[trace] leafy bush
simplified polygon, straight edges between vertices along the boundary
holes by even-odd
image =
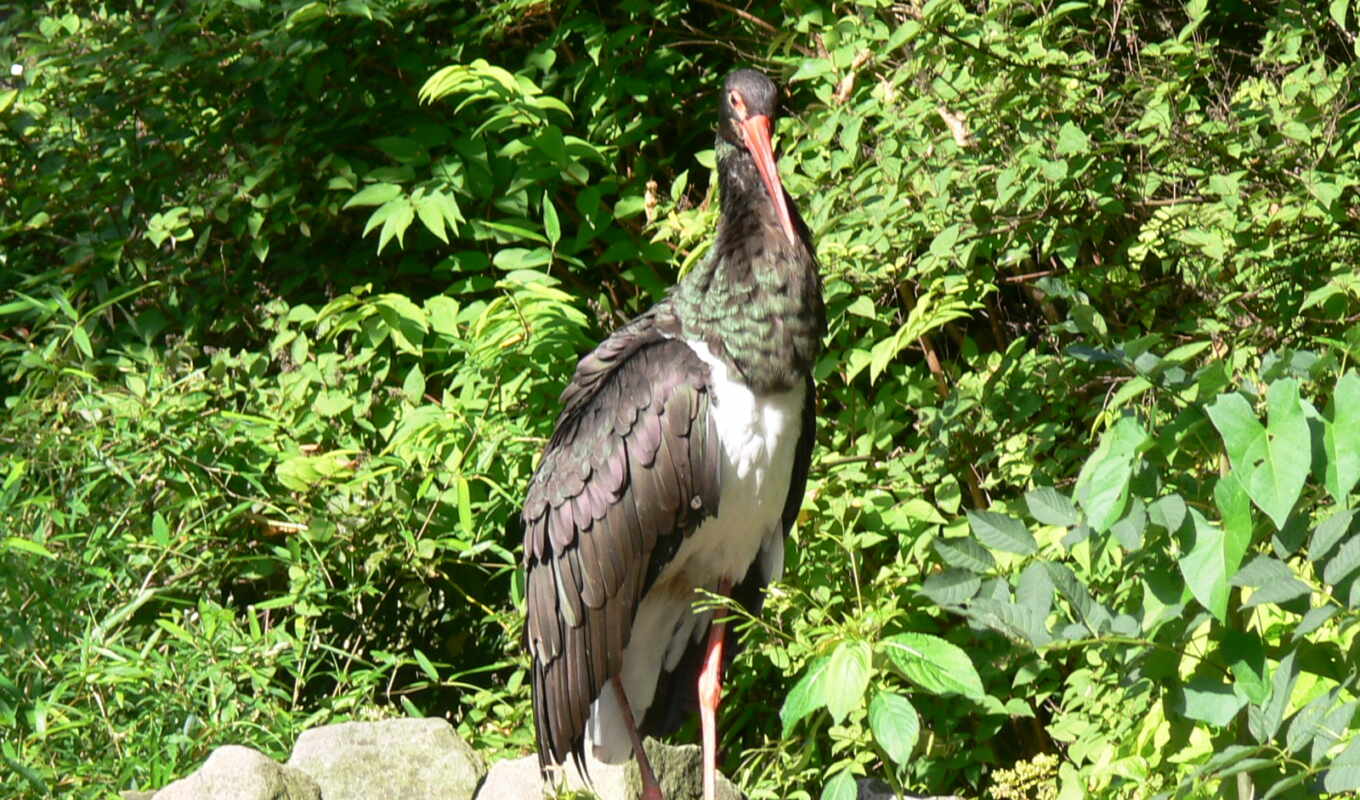
[[[712,225],[712,88],[731,67],[756,62],[789,88],[788,117],[779,124],[781,170],[818,240],[832,330],[818,373],[823,424],[788,575],[747,630],[723,718],[724,763],[753,798],[848,797],[861,773],[917,790],[989,796],[1198,796],[1218,790],[1298,798],[1356,788],[1353,502],[1356,471],[1360,142],[1354,3],[1286,1],[1266,8],[1152,0],[1116,4],[999,2],[686,4],[505,2],[488,8],[401,0],[96,4],[0,5],[0,61],[23,69],[0,87],[0,450],[0,720],[7,796],[160,786],[229,741],[283,755],[300,729],[329,720],[400,713],[449,715],[476,746],[507,754],[531,747],[518,608],[516,507],[576,356],[702,257]]]

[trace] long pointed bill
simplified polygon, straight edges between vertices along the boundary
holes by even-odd
[[[747,148],[754,158],[756,165],[774,206],[780,223],[790,243],[797,243],[797,237],[786,202],[785,195],[778,173],[772,149],[770,118],[764,115],[756,115],[748,118],[740,123]]]

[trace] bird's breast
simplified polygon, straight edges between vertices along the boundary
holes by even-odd
[[[740,582],[768,539],[782,537],[781,517],[790,487],[796,448],[801,430],[806,389],[802,384],[783,392],[759,395],[733,374],[732,370],[702,342],[690,341],[690,345],[710,369],[711,415],[721,444],[720,495],[717,515],[704,521],[680,548],[668,573],[693,587],[714,590],[721,578]],[[767,565],[767,576],[776,577],[782,570],[782,547],[770,554],[779,556],[780,563]]]

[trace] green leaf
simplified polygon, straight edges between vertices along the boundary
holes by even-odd
[[[827,670],[831,678],[823,686],[826,707],[837,725],[842,722],[849,712],[861,706],[871,673],[872,650],[866,642],[855,640],[848,640],[840,643],[831,655]]]
[[[1251,705],[1248,709],[1248,722],[1250,731],[1257,741],[1263,743],[1271,740],[1278,731],[1299,673],[1295,660],[1298,650],[1290,650],[1280,661],[1272,677],[1272,689],[1269,701],[1263,705]]]
[[[1206,722],[1219,727],[1227,726],[1240,709],[1246,704],[1245,698],[1237,696],[1228,684],[1205,677],[1190,680],[1182,689],[1183,713],[1189,718]]]
[[[1236,570],[1245,551],[1225,531],[1206,520],[1197,509],[1191,508],[1190,513],[1193,524],[1191,532],[1193,539],[1190,547],[1178,560],[1178,565],[1194,597],[1221,622],[1226,620],[1229,578]]]
[[[787,695],[780,711],[780,717],[783,728],[782,736],[787,737],[796,723],[814,711],[826,705],[826,684],[835,678],[827,671],[831,660],[828,656],[819,658],[813,662]]]
[[[541,247],[532,249],[512,247],[499,250],[493,258],[493,264],[498,268],[508,272],[523,269],[532,269],[552,263],[552,253],[550,249]]]
[[[1329,15],[1339,30],[1346,30],[1345,21],[1349,0],[1332,0],[1329,4]]]
[[[1112,525],[1124,515],[1128,500],[1128,487],[1138,453],[1148,437],[1136,418],[1125,416],[1106,432],[1096,450],[1083,465],[1078,477],[1074,495],[1078,504],[1083,510],[1091,527],[1098,533],[1107,532]]]
[[[1282,603],[1310,593],[1310,588],[1296,577],[1287,565],[1271,556],[1260,555],[1232,576],[1230,584],[1256,589],[1243,607],[1251,607],[1265,603]]]
[[[426,384],[424,375],[419,363],[413,365],[407,373],[403,383],[403,393],[408,401],[413,404],[419,404],[423,399]]]
[[[1273,520],[1277,528],[1282,528],[1302,489],[1310,466],[1311,442],[1297,383],[1292,377],[1271,383],[1267,395],[1269,414],[1267,426],[1262,426],[1244,397],[1238,394],[1222,394],[1205,409],[1223,439],[1232,464],[1253,502]]]
[[[1360,375],[1353,371],[1348,371],[1337,383],[1332,399],[1331,418],[1325,423],[1324,442],[1324,451],[1326,458],[1325,485],[1336,503],[1344,503],[1349,493],[1360,478]]]
[[[1161,497],[1147,508],[1150,520],[1172,534],[1176,533],[1182,525],[1187,514],[1187,506],[1184,499],[1178,493]]]
[[[437,683],[439,679],[438,673],[434,666],[424,654],[418,649],[412,647],[412,654],[422,672],[428,677],[430,681]]]
[[[1327,563],[1322,576],[1324,581],[1331,586],[1336,586],[1348,577],[1360,564],[1360,537],[1350,537],[1338,549],[1336,555]]]
[[[981,586],[981,581],[974,572],[963,569],[949,568],[931,575],[922,582],[920,591],[939,606],[960,605],[973,597]]]
[[[985,696],[981,681],[971,661],[963,650],[944,639],[926,634],[902,633],[878,642],[878,650],[888,656],[890,662],[904,677],[927,691],[937,694],[954,693],[977,699]]]
[[[350,198],[344,205],[345,209],[358,206],[381,206],[394,199],[402,193],[402,189],[399,185],[388,183],[377,183],[366,187]]]
[[[1067,155],[1083,153],[1089,150],[1089,139],[1083,130],[1072,122],[1068,121],[1063,124],[1059,131],[1057,143],[1057,154],[1062,155]]]
[[[1315,698],[1293,716],[1286,732],[1286,746],[1292,753],[1298,753],[1311,744],[1319,733],[1318,726],[1328,710],[1334,705],[1336,697],[1334,689]]]
[[[918,741],[920,726],[919,717],[915,709],[907,699],[895,693],[884,691],[878,693],[870,703],[868,719],[875,740],[892,761],[900,766],[906,764]]]
[[[1020,520],[997,512],[968,510],[967,514],[973,534],[987,546],[1002,551],[1027,555],[1037,552],[1038,548],[1033,536]]]
[[[1221,514],[1223,525],[1230,538],[1242,544],[1244,551],[1246,545],[1251,540],[1253,525],[1250,499],[1235,470],[1219,477],[1215,484],[1213,494],[1215,502]]]
[[[984,573],[995,567],[995,560],[988,551],[972,538],[942,538],[934,539],[932,545],[943,561],[950,566],[971,571],[975,573]]]
[[[4,546],[9,549],[27,553],[52,559],[57,559],[56,555],[49,550],[43,545],[34,541],[20,537],[8,537],[3,540]]]
[[[1323,776],[1323,786],[1326,791],[1333,793],[1353,792],[1360,791],[1360,736],[1353,736],[1350,742],[1341,753],[1337,755]]]
[[[554,250],[561,236],[561,227],[557,212],[549,194],[545,192],[543,198],[543,217],[544,231],[549,244]]]
[[[853,775],[849,770],[843,770],[826,783],[819,800],[855,800],[859,791]]]
[[[1259,704],[1264,702],[1269,698],[1270,688],[1265,672],[1265,649],[1260,637],[1252,633],[1228,629],[1224,634],[1220,649],[1220,653],[1231,669],[1234,679],[1234,691],[1252,703]]]
[[[1076,507],[1068,497],[1051,487],[1041,487],[1026,493],[1025,502],[1030,513],[1039,523],[1064,527],[1074,525],[1079,521]]]
[[[354,401],[350,394],[341,390],[326,389],[318,393],[311,406],[312,410],[320,416],[326,418],[338,416],[351,407]]]
[[[365,230],[365,234],[376,225],[376,220],[381,219],[383,226],[379,237],[378,252],[382,251],[386,245],[395,235],[399,246],[404,246],[404,235],[414,218],[414,206],[408,197],[399,197],[378,208],[370,218]]]

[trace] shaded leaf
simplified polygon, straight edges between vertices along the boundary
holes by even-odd
[[[998,512],[968,510],[967,514],[973,534],[988,547],[1009,552],[1027,555],[1037,552],[1037,545],[1032,535],[1020,520]]]

